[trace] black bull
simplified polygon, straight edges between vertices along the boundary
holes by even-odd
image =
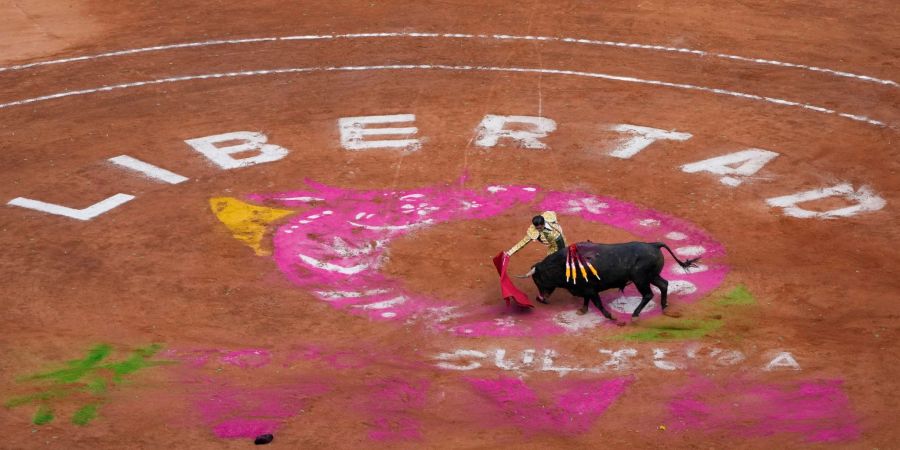
[[[579,272],[577,282],[567,281],[565,273],[568,248],[564,248],[548,256],[542,261],[534,265],[529,273],[518,277],[524,278],[531,276],[538,289],[538,302],[547,303],[545,299],[557,288],[564,288],[574,296],[584,298],[584,305],[577,313],[582,314],[587,313],[589,301],[593,303],[607,319],[614,320],[610,313],[605,309],[600,300],[599,293],[608,289],[624,289],[627,284],[633,283],[642,296],[641,302],[631,315],[637,318],[653,296],[651,285],[656,286],[661,292],[661,309],[667,308],[667,295],[668,281],[660,276],[664,263],[664,258],[660,248],[665,248],[682,268],[692,267],[699,258],[680,261],[665,243],[634,242],[615,244],[600,244],[589,242],[576,243],[578,252],[584,260],[590,261],[599,274],[599,281],[590,271],[586,282]]]

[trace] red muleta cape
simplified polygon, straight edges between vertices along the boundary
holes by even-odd
[[[526,294],[517,288],[509,277],[507,270],[509,263],[509,257],[505,252],[501,252],[493,258],[493,262],[500,277],[500,282],[502,295],[508,307],[512,298],[519,307],[533,308],[534,306],[529,300]]]

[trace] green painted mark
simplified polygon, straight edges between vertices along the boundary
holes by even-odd
[[[54,419],[54,415],[52,411],[49,407],[45,405],[41,405],[38,410],[35,414],[33,418],[32,422],[37,425],[43,425],[50,422]]]
[[[63,398],[67,396],[71,393],[72,389],[63,389],[55,388],[33,394],[26,395],[13,398],[4,403],[4,406],[11,408],[30,403],[44,401],[54,399]]]
[[[78,425],[82,426],[87,424],[97,416],[97,409],[98,405],[94,404],[89,404],[84,406],[77,411],[73,414],[72,422]]]
[[[647,329],[633,333],[618,336],[615,338],[627,340],[644,341],[674,340],[685,339],[698,339],[717,329],[722,326],[722,321],[718,320],[683,320],[664,318],[653,320],[641,325]]]
[[[619,335],[613,338],[618,339],[640,341],[656,341],[694,339],[699,339],[720,328],[725,324],[722,320],[721,307],[756,305],[756,300],[742,283],[716,300],[708,304],[713,307],[701,308],[710,319],[706,320],[692,319],[677,319],[666,317],[660,317],[641,322],[640,331]]]
[[[5,406],[11,408],[29,404],[37,404],[38,408],[32,420],[34,424],[41,425],[51,422],[54,418],[50,403],[61,401],[74,393],[86,393],[94,399],[77,410],[72,419],[73,423],[80,425],[86,425],[96,417],[111,384],[123,383],[125,377],[145,368],[165,364],[174,364],[174,361],[149,361],[163,348],[158,343],[134,350],[125,360],[106,362],[113,348],[105,343],[90,348],[84,358],[65,362],[63,368],[34,374],[19,378],[20,382],[40,383],[45,389],[35,393],[14,397],[5,402]]]
[[[97,378],[87,383],[86,388],[89,392],[96,394],[102,394],[106,392],[106,381],[100,378]]]
[[[131,356],[126,360],[121,362],[108,364],[101,367],[109,369],[114,373],[114,381],[117,382],[121,381],[123,376],[133,373],[144,368],[169,363],[164,361],[147,361],[147,358],[153,357],[163,346],[156,344],[144,348],[140,348],[133,351]]]
[[[72,383],[76,382],[89,373],[97,368],[97,364],[107,357],[111,351],[111,346],[104,344],[93,347],[85,358],[80,360],[74,360],[66,362],[67,368],[33,375],[25,377],[24,380],[50,380],[57,383]]]
[[[729,292],[721,299],[715,302],[715,305],[720,306],[747,305],[752,305],[756,304],[756,301],[752,294],[747,289],[743,284],[739,285]]]

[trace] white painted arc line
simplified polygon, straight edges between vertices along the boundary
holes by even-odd
[[[73,91],[66,91],[49,95],[0,104],[0,109],[71,96],[77,96],[149,85],[196,80],[296,73],[348,71],[397,70],[432,70],[509,72],[566,75],[669,87],[678,89],[693,90],[766,102],[780,105],[797,107],[817,112],[835,115],[881,127],[886,127],[886,123],[863,116],[840,112],[819,106],[728,90],[686,84],[644,79],[599,73],[551,69],[508,67],[472,66],[428,65],[380,65],[373,66],[310,67],[306,68],[289,68],[221,73],[183,76],[105,86],[97,88]]]
[[[35,67],[98,59],[141,53],[185,48],[210,46],[232,44],[252,43],[270,41],[276,41],[281,39],[274,37],[268,38],[257,38],[225,40],[216,40],[184,43],[172,44],[138,48],[121,50],[91,55],[36,62],[5,67],[0,67],[0,72],[7,71],[22,70]]]
[[[700,57],[708,56],[757,64],[779,66],[824,73],[834,76],[854,79],[896,87],[900,86],[896,81],[820,67],[761,58],[757,58],[685,48],[612,41],[575,38],[568,37],[526,36],[495,34],[423,33],[412,32],[384,32],[380,33],[363,33],[289,36],[236,39],[225,39],[172,44],[122,50],[83,56],[44,61],[4,67],[0,67],[0,72],[7,71],[22,70],[35,67],[98,59],[133,54],[176,49],[222,45],[231,45],[277,41],[298,41],[375,38],[436,38],[469,39],[519,40],[558,42],[626,48],[693,55]]]

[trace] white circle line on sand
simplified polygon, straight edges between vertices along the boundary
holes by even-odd
[[[297,73],[320,72],[398,70],[433,70],[535,73],[554,75],[566,75],[650,85],[705,92],[726,96],[742,98],[786,106],[797,107],[816,112],[834,115],[885,128],[886,123],[860,115],[845,113],[818,106],[781,99],[715,88],[686,84],[644,79],[600,73],[538,68],[475,66],[432,65],[376,65],[374,66],[346,66],[291,68],[232,72],[182,76],[104,86],[90,89],[67,91],[0,104],[0,109],[29,104],[66,97],[78,96],[151,85],[197,80]]]
[[[162,45],[121,50],[97,54],[43,61],[4,67],[0,67],[0,72],[22,70],[29,68],[142,53],[167,50],[222,45],[231,45],[277,41],[299,41],[376,38],[427,38],[513,40],[557,42],[635,49],[692,55],[699,57],[711,57],[762,65],[772,65],[828,74],[833,76],[898,87],[895,81],[833,69],[768,59],[750,57],[685,48],[613,41],[562,37],[492,34],[427,33],[413,32],[382,32],[377,33],[326,34],[320,35],[303,35],[238,39],[223,39]]]

